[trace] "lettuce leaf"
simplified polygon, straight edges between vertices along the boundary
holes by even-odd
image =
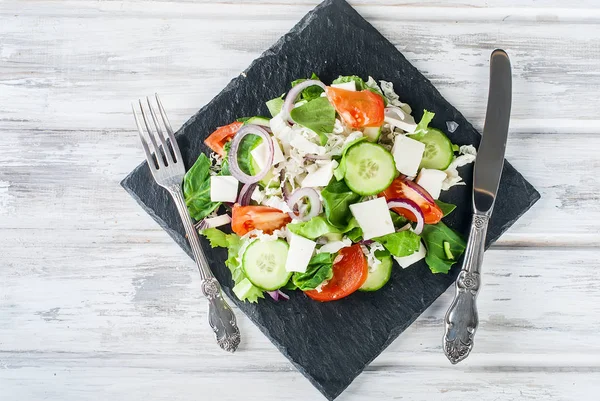
[[[422,234],[425,245],[427,249],[426,262],[433,273],[448,273],[453,264],[458,260],[465,250],[466,244],[465,240],[457,233],[448,227],[442,221],[434,225],[425,225]],[[445,249],[444,244],[445,242],[449,244],[449,249]],[[449,252],[453,257],[452,259],[447,257]]]
[[[334,255],[330,253],[320,253],[313,256],[308,264],[306,272],[302,273],[293,273],[292,280],[293,284],[299,289],[303,291],[313,290],[326,280],[330,280],[333,276],[332,266],[333,266]]]
[[[409,230],[404,230],[406,231],[397,232],[374,238],[373,240],[380,243],[393,255],[399,257],[408,256],[418,251],[420,244],[420,236]]]
[[[367,89],[367,87],[363,79],[355,75],[351,75],[353,76],[340,76],[331,83],[334,84],[340,84],[350,82],[355,82],[356,89],[357,91],[361,91],[365,89]]]
[[[317,86],[310,86],[302,91],[301,95],[301,99],[309,101],[314,99],[319,98],[324,91],[321,87]],[[292,87],[307,80],[308,79],[298,79],[290,83]],[[310,80],[320,80],[318,76],[313,72],[311,76]]]
[[[441,209],[443,213],[443,217],[445,217],[451,213],[456,209],[456,205],[444,202],[439,200],[435,200],[436,205]]]
[[[315,240],[317,238],[330,233],[337,234],[343,234],[359,227],[357,220],[352,217],[345,227],[339,228],[331,224],[323,215],[313,217],[310,221],[295,223],[291,223],[287,225],[288,230],[293,233],[304,237],[311,240]]]
[[[349,207],[352,204],[360,201],[361,195],[355,193],[347,187],[344,181],[338,181],[332,180],[321,192],[326,216],[328,221],[333,225],[337,227],[343,227],[347,225],[352,216]]]
[[[270,100],[266,102],[266,105],[272,117],[274,117],[280,113],[284,103],[283,95],[280,95],[282,96]]]

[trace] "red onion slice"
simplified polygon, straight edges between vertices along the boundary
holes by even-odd
[[[241,127],[235,135],[231,142],[231,146],[228,155],[229,168],[232,176],[242,183],[254,183],[259,181],[267,175],[268,171],[272,168],[274,153],[274,147],[273,142],[270,136],[264,128],[254,124],[250,124]],[[251,134],[256,135],[262,138],[264,144],[265,142],[269,149],[267,162],[264,169],[254,176],[249,175],[243,172],[239,166],[238,159],[238,153],[241,142],[244,137]]]
[[[302,221],[307,221],[318,215],[320,213],[322,204],[317,191],[312,188],[300,188],[293,192],[289,198],[287,203],[292,211],[298,202],[304,198],[308,198],[310,205],[310,212],[305,215],[300,215],[290,212],[289,214],[292,219],[298,219]]]
[[[388,209],[399,208],[404,209],[410,212],[415,216],[417,220],[415,229],[413,231],[415,234],[420,235],[424,227],[424,217],[423,213],[416,203],[408,199],[396,199],[388,201]]]
[[[429,193],[422,187],[415,182],[405,177],[403,181],[405,184],[416,192],[422,197],[429,203],[433,205],[435,205],[435,201]]]
[[[256,183],[248,183],[244,184],[238,196],[237,203],[241,205],[241,206],[245,206],[249,205],[251,198],[252,195],[258,184]]]
[[[267,291],[267,295],[268,293],[272,298],[273,300],[278,301],[280,300],[280,298],[284,300],[288,300],[291,298],[286,294],[284,293],[280,290],[276,290],[274,291]]]
[[[282,116],[284,121],[288,121],[290,123],[295,123],[291,118],[290,113],[294,106],[296,100],[299,96],[303,90],[311,86],[318,86],[325,90],[326,86],[321,81],[315,80],[307,80],[302,82],[291,88],[286,97],[284,103],[282,107]]]

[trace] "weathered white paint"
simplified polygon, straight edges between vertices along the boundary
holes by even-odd
[[[205,323],[207,309],[198,289],[198,276],[193,263],[117,184],[142,158],[129,109],[130,100],[158,90],[175,126],[182,123],[318,2],[310,0],[284,1],[36,1],[0,2],[0,400],[203,400],[323,399],[248,320],[237,314],[245,337],[240,352],[232,356],[219,351]],[[503,46],[510,53],[514,67],[514,103],[507,157],[540,191],[543,199],[486,254],[485,285],[479,300],[481,325],[474,354],[457,367],[449,365],[441,351],[442,318],[453,293],[447,292],[371,365],[339,399],[478,400],[595,400],[600,389],[600,279],[599,260],[600,180],[597,176],[600,123],[597,110],[600,102],[600,11],[592,0],[567,5],[563,1],[469,0],[408,2],[381,0],[353,2],[359,11],[379,29],[480,129],[483,123],[490,49]]]

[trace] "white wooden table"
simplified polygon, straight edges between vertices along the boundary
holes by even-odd
[[[244,337],[240,352],[230,356],[218,349],[206,324],[206,304],[200,296],[198,274],[193,263],[120,187],[118,182],[143,159],[128,102],[158,90],[174,124],[180,125],[316,4],[316,0],[151,1],[0,1],[0,401],[54,400],[59,401],[104,400],[153,401],[322,400],[320,395],[240,312],[238,317]],[[506,49],[512,58],[514,78],[513,111],[507,157],[542,194],[542,199],[485,254],[485,285],[479,300],[481,322],[474,353],[459,366],[451,366],[441,351],[442,319],[452,294],[448,291],[349,387],[339,400],[597,400],[600,392],[600,179],[596,169],[600,167],[600,12],[598,1],[588,0],[572,6],[563,1],[471,0],[434,1],[366,0],[353,2],[357,10],[397,46],[477,128],[482,128],[486,102],[489,54],[496,46]]]

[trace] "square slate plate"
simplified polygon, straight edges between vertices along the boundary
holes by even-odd
[[[343,0],[327,0],[310,12],[288,33],[250,65],[244,74],[232,80],[222,92],[184,124],[178,134],[178,142],[188,169],[192,165],[200,152],[207,152],[203,139],[216,128],[243,116],[269,115],[264,102],[285,92],[292,80],[315,73],[325,82],[330,82],[339,75],[356,75],[391,81],[402,100],[410,104],[418,122],[424,109],[436,112],[432,126],[447,131],[445,121],[456,121],[460,127],[449,137],[456,144],[479,144],[480,135],[472,126],[396,48]],[[372,293],[358,293],[337,302],[323,303],[312,301],[299,292],[292,292],[290,301],[276,303],[266,298],[257,304],[240,303],[232,293],[232,282],[229,271],[224,265],[226,250],[212,249],[204,242],[203,247],[215,274],[229,297],[263,332],[292,363],[330,400],[338,396],[369,363],[377,356],[431,304],[456,279],[457,266],[447,275],[433,275],[423,262],[406,269],[395,268],[389,283],[379,291]],[[167,193],[155,184],[146,164],[142,163],[122,182],[123,186],[187,253],[191,255],[177,211]],[[488,231],[488,245],[494,241],[539,199],[540,195],[509,163],[505,163],[496,206]],[[446,223],[466,236],[470,222],[472,165],[462,169],[461,174],[468,185],[455,187],[444,193],[443,200],[458,205],[457,210],[446,219]]]

